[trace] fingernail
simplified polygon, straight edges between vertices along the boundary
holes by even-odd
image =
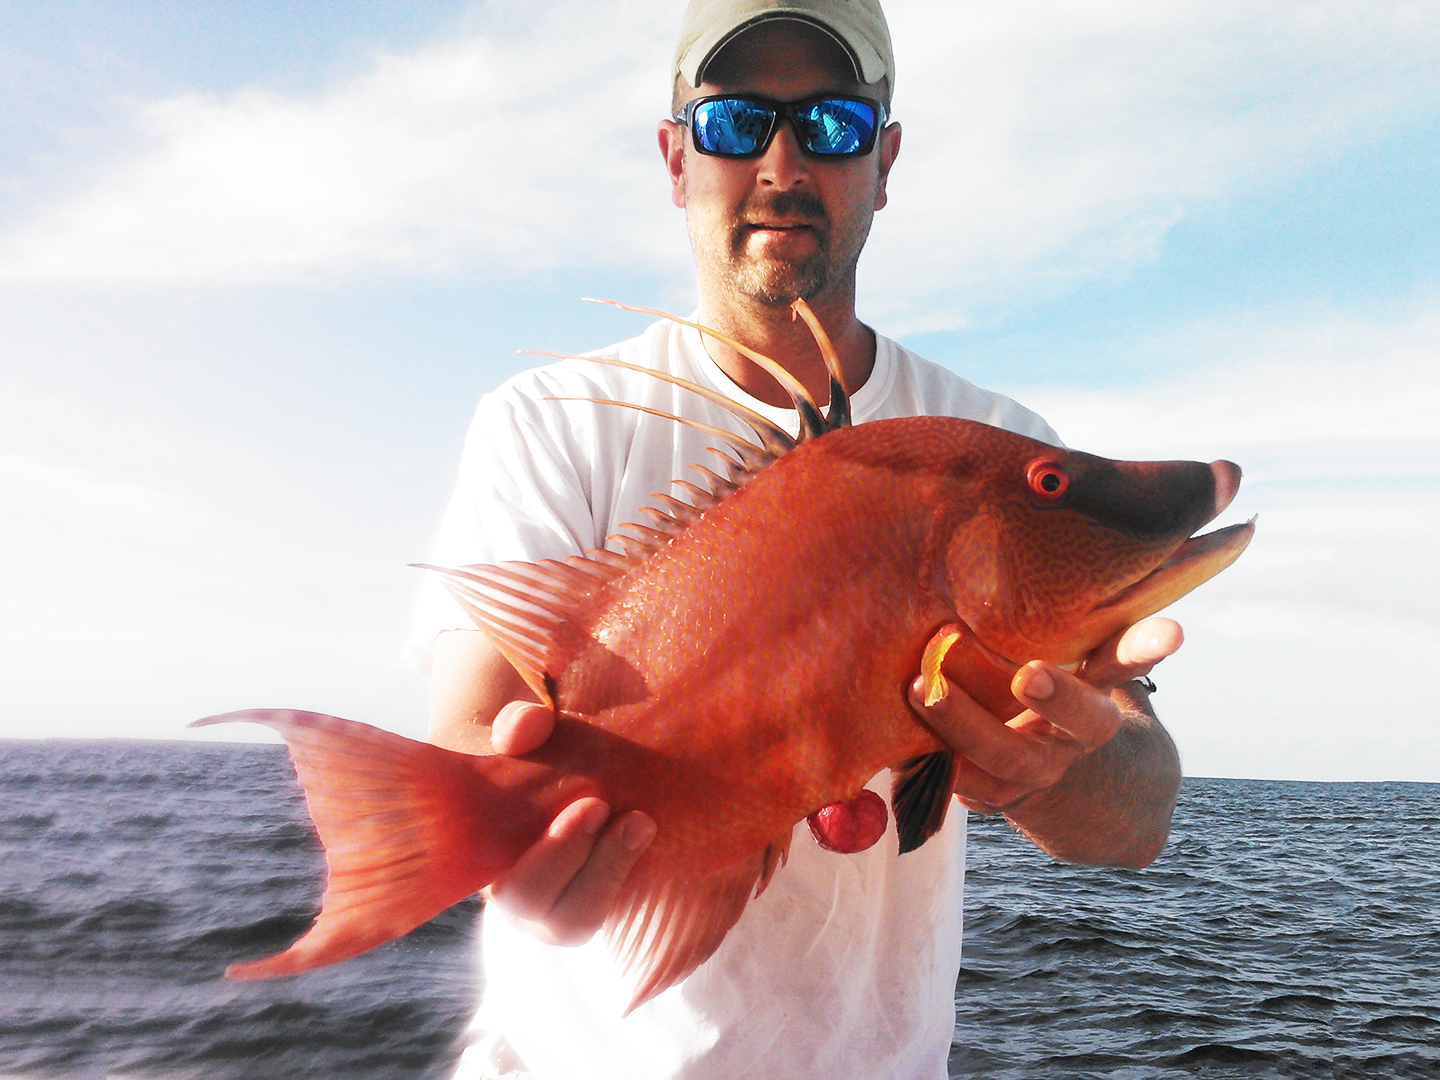
[[[656,828],[654,822],[647,817],[633,817],[624,827],[622,834],[622,845],[628,852],[637,852],[648,846],[655,834]]]
[[[912,683],[911,691],[914,697],[926,707],[932,707],[944,701],[948,696],[950,687],[948,681],[943,674],[938,674],[932,685],[923,674]]]
[[[584,833],[591,836],[598,834],[609,818],[609,807],[603,803],[595,803],[585,809],[582,814],[580,825]]]
[[[1055,684],[1052,675],[1043,667],[1030,668],[1022,687],[1022,694],[1028,699],[1042,701],[1051,697],[1055,689]]]

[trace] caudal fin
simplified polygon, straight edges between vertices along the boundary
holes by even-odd
[[[469,756],[325,714],[284,710],[249,710],[205,718],[192,726],[238,721],[265,723],[285,738],[325,853],[328,874],[320,912],[307,934],[284,951],[266,959],[230,966],[226,976],[249,979],[293,974],[349,958],[405,933],[482,888],[510,866],[541,834],[561,806],[556,773],[547,767],[510,758]]]

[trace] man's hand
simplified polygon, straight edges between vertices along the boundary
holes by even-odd
[[[517,925],[539,939],[554,944],[577,945],[589,940],[605,921],[630,870],[655,835],[655,823],[638,810],[610,819],[610,808],[601,799],[583,798],[567,806],[553,821],[545,836],[529,849],[514,866],[486,890],[488,896]],[[551,710],[533,703],[511,702],[496,715],[489,739],[495,752],[517,757],[542,745],[554,729]]]
[[[1004,723],[948,682],[944,699],[926,708],[923,679],[911,684],[910,701],[920,715],[964,759],[955,792],[966,807],[984,813],[1005,812],[1033,841],[1052,854],[1076,861],[1143,865],[1152,860],[1163,844],[1179,780],[1178,759],[1169,740],[1147,707],[1148,696],[1132,683],[1180,646],[1184,635],[1172,619],[1154,618],[1138,623],[1099,647],[1086,661],[1077,677],[1039,660],[1026,665],[1013,678],[1012,693],[1030,708]]]
[[[655,823],[645,815],[631,812],[610,821],[610,809],[602,800],[585,797],[564,808],[541,839],[484,892],[509,918],[542,941],[574,945],[586,942],[603,923],[628,872],[655,834]],[[431,678],[431,742],[463,753],[522,755],[540,747],[554,729],[551,710],[519,699],[530,693],[524,682],[482,632],[457,630],[444,633],[434,642]]]

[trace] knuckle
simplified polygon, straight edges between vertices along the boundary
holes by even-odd
[[[1034,771],[1036,765],[1033,752],[1027,747],[1022,745],[1011,745],[1002,747],[997,751],[991,764],[991,770],[996,777],[1009,780],[1018,778]]]
[[[591,939],[599,927],[599,922],[587,911],[581,912],[567,909],[562,905],[553,910],[545,921],[548,933],[555,944],[570,947],[582,945]]]
[[[550,910],[549,900],[537,895],[518,883],[503,881],[492,886],[490,900],[513,920],[529,923],[544,923]]]

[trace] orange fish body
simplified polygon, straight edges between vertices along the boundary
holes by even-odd
[[[1015,667],[1034,658],[1072,665],[1121,628],[1163,606],[1233,561],[1250,537],[1248,525],[1188,540],[1233,494],[1239,471],[1227,463],[1120,463],[1055,448],[984,424],[924,416],[832,429],[793,446],[737,447],[738,460],[690,505],[667,499],[621,554],[447,571],[447,585],[557,716],[554,735],[526,758],[470,757],[318,714],[255,711],[214,718],[268,722],[286,736],[327,854],[329,874],[321,914],[307,936],[280,955],[233,969],[240,976],[286,974],[347,957],[406,931],[498,877],[576,797],[598,794],[617,812],[642,809],[658,823],[656,838],[635,866],[605,929],[636,985],[632,1007],[677,981],[708,957],[786,856],[793,826],[826,805],[851,798],[882,768],[897,769],[893,806],[904,852],[922,843],[941,825],[960,763],[908,704],[907,688],[923,664],[944,662],[944,673],[1003,719],[1021,711],[1008,689]],[[945,626],[955,646],[936,651],[932,639]]]

